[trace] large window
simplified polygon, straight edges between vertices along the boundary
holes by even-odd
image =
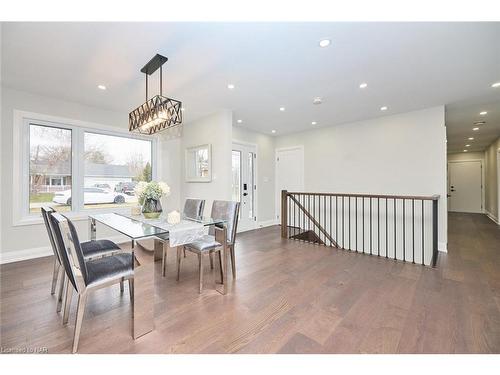
[[[23,137],[30,139],[23,147],[24,167],[20,169],[24,186],[21,190],[24,197],[21,209],[22,215],[40,213],[40,207],[46,205],[53,207],[58,211],[65,212],[111,208],[115,210],[137,204],[137,199],[134,194],[134,188],[139,181],[151,181],[155,174],[155,165],[153,156],[154,141],[144,137],[130,136],[126,133],[104,131],[71,124],[58,124],[51,122],[25,120]]]
[[[137,199],[134,194],[134,188],[139,181],[151,181],[152,177],[151,159],[152,151],[150,141],[101,134],[89,132],[85,132],[84,139],[85,172],[84,177],[84,208],[110,207],[132,205],[137,203]]]
[[[71,154],[72,148],[72,130],[31,124],[29,126],[29,208],[30,212],[40,212],[40,207],[44,205],[49,205],[53,204],[55,196],[63,195],[67,191],[71,192],[72,182]],[[60,209],[62,211],[68,211],[70,206],[66,205],[67,202],[62,202]]]

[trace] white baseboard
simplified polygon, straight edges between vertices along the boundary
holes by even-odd
[[[50,246],[45,246],[41,247],[27,249],[4,251],[0,252],[0,264],[4,264],[27,260],[32,259],[50,256],[54,254]],[[123,236],[114,236],[113,237],[109,237],[105,238],[117,243],[121,243],[125,242]]]
[[[258,224],[258,228],[262,228],[276,225],[280,224],[279,220],[275,219],[272,220],[262,221],[261,220]]]
[[[485,214],[494,222],[498,225],[500,225],[500,222],[498,218],[491,213],[489,211],[485,210]]]
[[[443,242],[438,242],[438,251],[442,252],[447,253],[447,243]]]

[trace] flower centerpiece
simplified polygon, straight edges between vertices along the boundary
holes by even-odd
[[[139,202],[142,206],[142,211],[143,215],[147,218],[158,218],[162,212],[162,208],[160,200],[163,196],[168,196],[170,193],[170,187],[166,183],[162,182],[158,182],[154,181],[149,182],[140,181],[137,185],[134,190]]]

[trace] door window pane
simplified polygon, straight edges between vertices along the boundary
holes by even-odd
[[[84,138],[84,163],[85,167],[84,182],[84,208],[94,208],[124,207],[138,204],[134,192],[134,188],[139,181],[151,181],[152,177],[152,141],[134,139],[126,137],[114,136],[86,132]]]
[[[241,198],[241,152],[233,150],[232,153],[232,200],[239,202]]]
[[[29,165],[29,209],[30,213],[39,213],[41,205],[49,205],[53,207],[58,211],[69,211],[71,208],[71,182],[72,178],[71,161],[71,130],[53,127],[29,124],[29,150],[30,154]]]

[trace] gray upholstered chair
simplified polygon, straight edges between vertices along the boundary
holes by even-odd
[[[238,216],[240,203],[229,201],[214,201],[212,205],[211,217],[217,219],[226,221],[227,231],[227,246],[229,247],[231,260],[233,279],[236,275],[235,258],[234,246],[238,220]],[[211,268],[213,269],[213,254],[218,252],[220,270],[222,279],[221,254],[222,245],[215,240],[215,229],[212,225],[209,230],[209,234],[199,240],[184,246],[184,249],[197,254],[199,263],[199,291],[201,294],[203,287],[203,256],[207,253],[210,257]],[[177,281],[180,277],[181,257],[178,251],[177,260]]]
[[[61,279],[58,297],[57,312],[61,311],[63,286],[65,280],[65,274],[61,267],[61,257],[54,239],[54,231],[49,220],[49,215],[56,212],[52,207],[42,206],[41,211],[42,215],[51,245],[54,255],[54,261],[52,281],[51,294],[55,294],[56,285],[59,278]],[[109,240],[97,240],[93,241],[88,241],[81,243],[82,250],[85,258],[87,260],[115,254],[123,251],[115,243]],[[120,286],[123,292],[123,282]]]
[[[78,295],[78,305],[76,317],[74,336],[72,352],[76,353],[84,314],[86,300],[88,295],[91,291],[105,287],[128,280],[129,284],[130,298],[133,299],[133,279],[134,275],[133,266],[133,255],[130,253],[122,253],[86,261],[74,224],[62,215],[57,213],[53,213],[49,215],[53,228],[59,228],[54,231],[54,239],[57,244],[64,269],[68,279],[67,291],[65,301],[64,318],[62,323],[67,324],[69,316],[69,305],[71,301],[73,292],[71,286],[75,289]]]
[[[186,199],[183,211],[183,215],[187,218],[194,219],[198,219],[202,217],[203,215],[204,210],[205,200],[201,199]]]

